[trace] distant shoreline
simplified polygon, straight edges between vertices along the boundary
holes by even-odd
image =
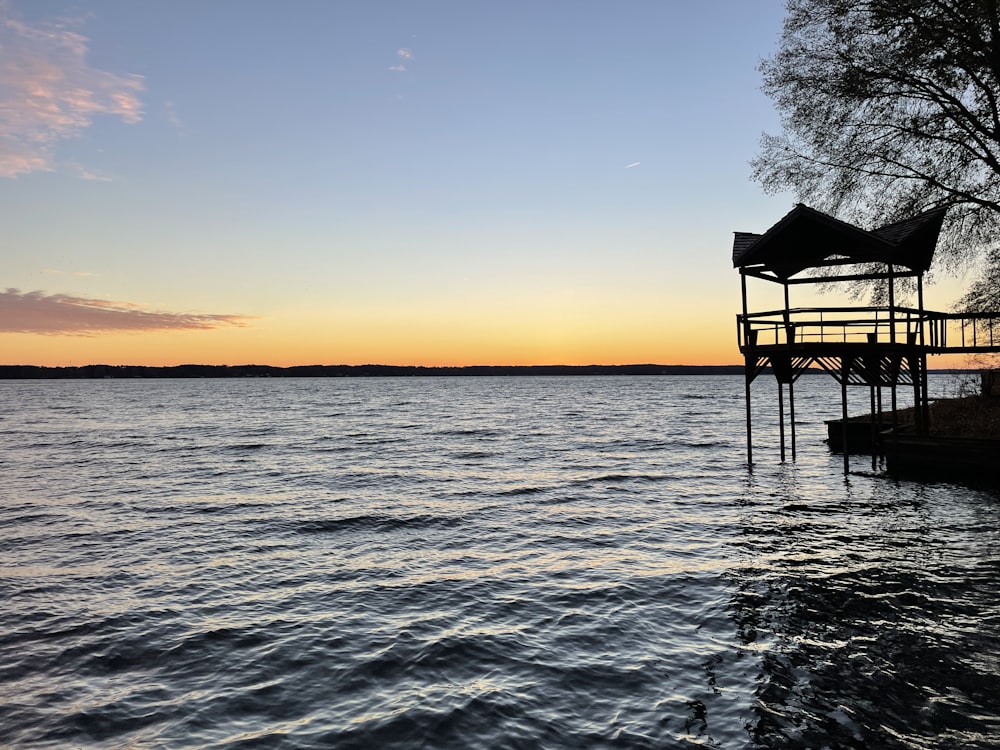
[[[669,365],[647,364],[609,365],[484,365],[462,366],[404,366],[371,364],[361,365],[312,365],[283,367],[266,365],[205,365],[189,364],[174,366],[105,365],[96,364],[76,367],[52,367],[29,365],[0,365],[0,379],[132,379],[155,378],[284,378],[307,377],[430,377],[453,376],[569,376],[622,375],[656,376],[667,375],[743,375],[744,365]],[[959,369],[933,370],[937,373],[967,372]],[[818,368],[809,368],[808,373],[823,373]]]
[[[318,377],[509,376],[534,375],[542,376],[589,375],[741,375],[745,368],[741,365],[702,366],[642,364],[620,365],[491,365],[457,366],[404,366],[371,364],[361,365],[312,365],[283,367],[266,365],[205,365],[189,364],[174,366],[103,365],[97,364],[75,367],[50,367],[30,365],[0,365],[0,379],[99,379],[154,378],[268,378]]]

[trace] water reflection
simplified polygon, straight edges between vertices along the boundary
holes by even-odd
[[[757,746],[771,748],[879,748],[996,747],[1000,742],[1000,722],[995,705],[1000,689],[1000,507],[997,496],[949,485],[924,485],[883,480],[847,480],[847,492],[819,493],[806,472],[788,464],[776,470],[770,490],[750,479],[741,502],[744,518],[732,613],[742,644],[760,653],[760,673],[752,712],[746,721],[747,731]]]

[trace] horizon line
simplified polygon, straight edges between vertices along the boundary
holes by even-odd
[[[90,368],[125,369],[151,369],[162,370],[186,368],[225,369],[251,368],[281,370],[307,369],[354,369],[367,368],[411,370],[534,369],[622,369],[626,368],[701,369],[745,369],[745,364],[737,363],[715,364],[672,364],[645,362],[606,364],[593,363],[585,364],[566,364],[560,363],[538,364],[476,364],[454,365],[390,364],[372,362],[357,364],[316,364],[276,365],[250,362],[238,364],[211,364],[190,362],[170,365],[128,364],[112,364],[95,362],[81,365],[0,364],[0,371],[14,369],[67,370],[78,370]],[[927,368],[939,372],[977,372],[984,368],[968,367]],[[821,367],[809,366],[803,373],[827,373]]]

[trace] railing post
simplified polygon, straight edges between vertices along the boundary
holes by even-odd
[[[919,342],[921,347],[925,346],[924,321],[925,315],[924,307],[923,284],[923,273],[919,273],[917,277],[918,307],[920,315],[919,336]]]
[[[896,340],[895,333],[895,305],[894,282],[894,271],[893,264],[889,263],[888,266],[889,298],[890,335],[890,343],[894,344]]]

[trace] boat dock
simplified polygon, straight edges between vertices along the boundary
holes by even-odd
[[[769,366],[778,384],[780,460],[786,460],[786,441],[795,459],[794,383],[809,367],[819,367],[841,383],[843,443],[848,441],[847,388],[866,388],[870,391],[871,425],[884,429],[895,427],[898,388],[912,389],[915,435],[926,437],[930,426],[929,401],[927,389],[928,355],[1000,352],[1000,312],[942,313],[924,308],[923,280],[929,269],[946,210],[940,208],[869,232],[800,204],[762,235],[736,232],[733,247],[733,263],[741,276],[742,312],[737,315],[738,346],[744,357],[748,466],[753,464],[751,383]],[[885,305],[792,308],[790,289],[798,285],[837,284],[865,281],[882,286]],[[750,311],[747,280],[760,280],[783,287],[784,307],[776,310]],[[897,305],[897,285],[906,278],[916,287],[916,307]],[[787,442],[784,416],[786,387],[790,426]],[[844,471],[849,469],[848,451],[844,451]]]

